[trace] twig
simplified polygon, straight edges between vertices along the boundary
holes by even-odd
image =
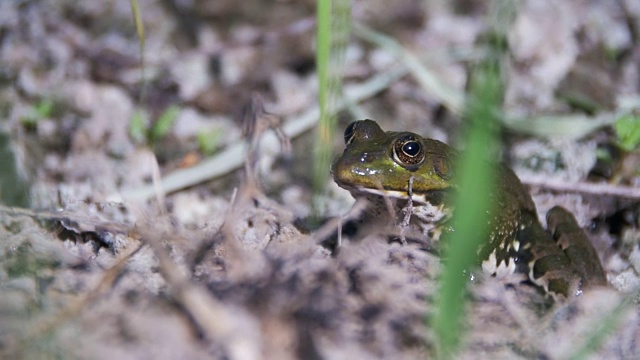
[[[356,23],[353,27],[355,35],[374,44],[380,48],[395,56],[409,71],[426,92],[438,100],[447,108],[455,114],[462,114],[464,108],[466,95],[460,90],[453,87],[439,74],[427,65],[424,60],[405,47],[395,39],[384,34],[373,30],[361,24]],[[579,139],[604,126],[612,124],[620,115],[613,112],[602,112],[595,116],[588,116],[583,114],[545,115],[530,117],[523,117],[510,113],[503,113],[497,109],[492,109],[501,120],[504,126],[516,132],[547,138]],[[473,53],[468,53],[465,58],[470,59],[474,57]]]
[[[203,161],[197,165],[190,168],[178,170],[164,177],[161,184],[163,192],[170,193],[185,188],[219,177],[239,168],[243,165],[248,148],[245,142],[239,141],[216,156]],[[406,73],[406,69],[395,68],[389,71],[377,76],[362,84],[345,90],[346,100],[339,101],[336,107],[337,111],[342,110],[348,102],[358,102],[368,98],[383,90]],[[284,132],[289,138],[293,138],[312,128],[316,123],[319,117],[319,109],[315,107],[300,116],[287,122],[283,127]],[[121,196],[125,201],[132,200],[146,200],[156,195],[156,188],[152,185],[123,191]],[[262,140],[261,149],[277,149],[280,143],[273,133],[266,133]]]
[[[401,229],[401,237],[400,239],[402,244],[405,245],[408,243],[405,237],[405,230],[409,227],[410,223],[411,216],[413,215],[413,187],[414,177],[413,175],[408,179],[407,190],[407,198],[408,196],[407,205],[402,209],[405,214],[402,222],[400,227]]]
[[[381,33],[375,31],[361,24],[355,23],[353,27],[354,34],[397,56],[411,72],[414,77],[427,92],[436,98],[455,114],[461,114],[464,107],[465,96],[463,92],[451,86],[441,77],[434,71],[425,66],[420,58],[404,47],[394,39]]]
[[[580,182],[574,183],[564,182],[557,180],[550,180],[546,178],[538,177],[534,177],[532,178],[522,179],[523,184],[532,187],[540,187],[548,190],[570,192],[574,192],[592,195],[605,196],[612,196],[630,199],[633,200],[640,200],[640,188],[602,183],[596,183]]]

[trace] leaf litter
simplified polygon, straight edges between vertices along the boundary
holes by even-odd
[[[313,41],[313,1],[281,2],[268,6],[259,1],[165,2],[139,1],[146,32],[147,102],[140,105],[139,47],[128,2],[77,3],[63,0],[56,2],[0,2],[0,104],[3,128],[31,185],[31,205],[36,211],[7,207],[0,208],[0,355],[25,357],[132,358],[414,358],[434,355],[433,337],[428,324],[440,261],[414,241],[402,246],[374,233],[358,241],[345,236],[334,253],[323,246],[340,221],[329,222],[321,233],[309,233],[297,222],[310,211],[309,137],[305,134],[316,122]],[[507,91],[507,119],[528,119],[517,123],[505,120],[512,163],[526,182],[531,183],[542,211],[548,202],[569,206],[592,231],[614,289],[601,289],[553,307],[531,287],[516,284],[520,279],[496,280],[474,273],[466,341],[460,358],[497,357],[571,357],[588,347],[587,338],[600,345],[588,350],[598,357],[629,358],[638,357],[638,312],[631,304],[638,299],[638,219],[637,172],[625,170],[615,183],[604,183],[593,171],[597,151],[617,141],[605,126],[614,122],[624,102],[638,96],[639,10],[633,1],[605,3],[534,1],[524,1],[509,39],[513,58]],[[406,0],[389,13],[386,1],[355,2],[354,20],[394,39],[411,56],[409,65],[396,53],[354,37],[351,42],[344,108],[381,121],[384,129],[408,129],[455,143],[457,94],[463,94],[468,62],[478,55],[475,41],[483,29],[484,2],[459,1],[445,6]],[[291,138],[291,158],[282,157],[280,141],[268,129],[250,163],[251,182],[234,170],[244,165],[248,149],[242,137],[241,115],[255,92],[261,94],[265,111],[282,119],[282,133]],[[175,122],[154,137],[132,140],[128,123],[140,107],[150,130],[167,110],[176,112]],[[196,150],[198,133],[212,128],[224,131],[212,157],[184,169],[185,157]],[[349,199],[331,186],[329,216],[347,215]],[[595,330],[610,315],[616,315],[603,340],[593,338]],[[611,190],[625,183],[624,192],[587,190],[598,179]],[[595,107],[566,99],[577,92]],[[161,188],[167,196],[159,204],[155,198]],[[436,81],[415,75],[425,69]],[[633,164],[633,151],[623,161]]]

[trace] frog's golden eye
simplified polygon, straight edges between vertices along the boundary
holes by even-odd
[[[412,171],[417,170],[417,166],[421,164],[425,157],[424,145],[418,140],[418,138],[412,135],[406,135],[399,138],[395,141],[393,148],[393,155],[395,161],[404,167]]]
[[[355,135],[356,129],[358,126],[362,121],[355,121],[351,123],[350,123],[345,130],[344,135],[344,137],[345,145],[349,145],[353,139]]]

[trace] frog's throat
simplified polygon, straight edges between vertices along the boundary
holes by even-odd
[[[419,220],[417,223],[423,234],[427,235],[433,241],[438,241],[444,228],[443,225],[451,218],[453,209],[447,206],[445,202],[434,203],[429,196],[433,194],[414,193],[412,196],[411,216]],[[377,198],[392,198],[407,202],[409,196],[406,191],[374,189],[362,187],[353,189],[359,193],[355,197],[367,194],[373,195]],[[410,209],[405,206],[401,208],[395,208],[399,210],[398,214],[402,214]]]

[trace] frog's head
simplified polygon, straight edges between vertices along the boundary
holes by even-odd
[[[366,194],[373,194],[408,199],[408,186],[410,178],[413,177],[413,188],[414,200],[425,200],[430,192],[436,192],[451,187],[452,165],[456,152],[445,144],[436,140],[427,139],[410,132],[384,132],[374,120],[362,120],[351,123],[345,130],[344,137],[346,148],[332,163],[331,171],[336,184],[350,191],[355,197]]]

